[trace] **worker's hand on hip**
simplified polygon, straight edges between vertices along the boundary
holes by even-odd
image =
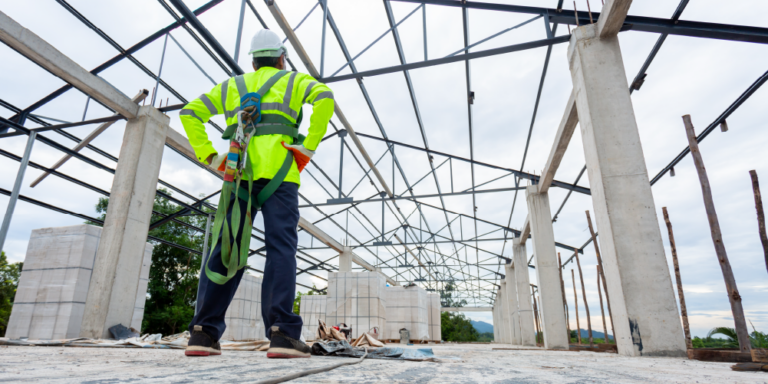
[[[221,154],[211,154],[207,160],[209,168],[220,171],[225,171],[226,167],[226,161],[228,153]]]
[[[315,152],[309,150],[302,145],[287,145],[282,141],[282,145],[287,149],[293,152],[294,158],[297,164],[299,172],[301,172],[310,161]]]

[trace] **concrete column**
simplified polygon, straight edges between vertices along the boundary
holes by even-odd
[[[108,328],[118,324],[130,326],[139,285],[140,273],[156,190],[169,118],[153,107],[148,106],[139,108],[138,118],[128,120],[112,186],[108,209],[94,264],[87,296],[80,336],[92,338],[110,338]]]
[[[536,346],[532,304],[530,296],[530,284],[527,259],[527,253],[525,244],[520,242],[520,238],[513,239],[513,261],[512,268],[514,272],[518,302],[518,310],[520,325],[521,345],[528,346]]]
[[[562,292],[560,282],[559,265],[556,252],[548,193],[538,193],[538,185],[529,185],[526,189],[526,198],[528,205],[531,229],[535,250],[537,280],[539,289],[541,321],[545,349],[569,349],[569,344],[566,329]]]
[[[498,332],[500,324],[499,320],[498,319],[498,308],[500,303],[498,295],[497,296],[496,301],[495,301],[492,312],[493,320],[494,338],[494,342],[500,343],[501,341],[499,337],[499,332]]]
[[[512,335],[511,343],[515,345],[520,345],[521,341],[520,332],[520,320],[518,308],[518,304],[517,289],[515,279],[514,270],[511,264],[505,264],[506,300],[508,304],[508,311],[510,319],[511,330],[511,337]]]
[[[339,272],[351,272],[352,264],[352,247],[343,247],[343,252],[339,256]]]
[[[686,356],[686,348],[656,213],[655,206],[628,87],[618,37],[598,38],[595,24],[574,29],[568,52],[568,57],[574,88],[582,138],[601,249],[607,286],[610,296],[619,354],[629,356]]]
[[[509,315],[509,302],[507,294],[506,286],[506,282],[502,280],[500,283],[501,288],[500,289],[501,311],[501,315],[503,326],[502,330],[504,331],[502,338],[505,344],[512,344],[512,335],[511,318]]]

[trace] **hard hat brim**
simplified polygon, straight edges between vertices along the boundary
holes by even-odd
[[[283,47],[276,49],[269,49],[253,50],[248,53],[254,57],[279,57],[285,54],[287,59],[288,55],[287,50]]]

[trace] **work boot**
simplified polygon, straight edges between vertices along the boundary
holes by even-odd
[[[187,356],[198,356],[221,355],[221,350],[220,343],[216,341],[208,334],[202,330],[202,326],[198,325],[195,325],[186,349],[184,354]]]
[[[311,349],[303,341],[294,339],[281,332],[277,326],[272,326],[271,329],[270,346],[267,352],[267,358],[309,358]]]

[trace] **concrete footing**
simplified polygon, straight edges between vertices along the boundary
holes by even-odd
[[[261,292],[262,278],[245,273],[227,310],[225,317],[226,328],[221,337],[222,340],[243,341],[257,341],[266,339],[266,334],[262,316],[261,297]]]
[[[89,290],[93,265],[102,231],[100,227],[84,224],[75,226],[37,229],[32,232],[5,337],[16,339],[27,337],[31,339],[63,339],[79,337],[83,319],[86,296]],[[138,288],[133,297],[125,309],[131,312],[131,318],[123,324],[141,331],[153,245],[144,242],[144,248],[139,260],[141,267],[139,275],[134,277]]]
[[[378,327],[381,333],[386,330],[387,318],[387,303],[385,291],[386,281],[385,276],[377,272],[328,272],[328,279],[326,321],[328,325],[335,325],[343,322],[352,327],[352,337],[356,337],[374,327]],[[424,323],[426,328],[426,306]]]
[[[619,354],[629,356],[686,356],[686,348],[660,231],[650,184],[630,95],[618,37],[599,38],[595,24],[574,29],[568,52],[568,58],[571,71],[580,126],[607,285],[609,293]]]

